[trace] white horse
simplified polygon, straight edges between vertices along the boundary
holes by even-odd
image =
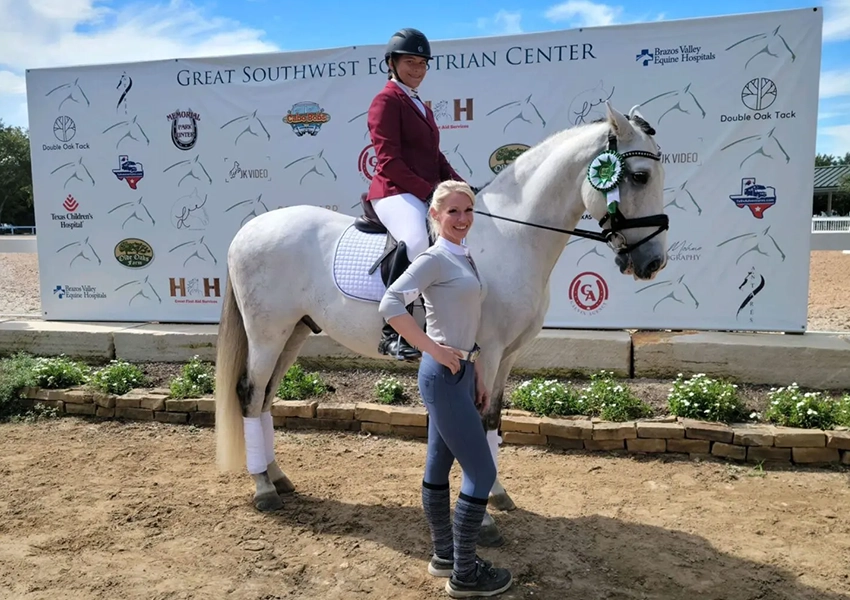
[[[571,233],[608,243],[616,251],[615,260],[621,272],[648,281],[666,266],[667,216],[663,214],[664,173],[653,130],[634,109],[627,117],[609,106],[604,120],[561,131],[523,153],[477,194],[476,212],[480,214],[467,240],[488,287],[479,336],[484,381],[493,399],[482,421],[496,459],[503,390],[510,370],[520,350],[540,332],[549,304],[549,277]],[[234,236],[227,255],[228,275],[218,334],[216,372],[216,407],[217,461],[221,470],[241,470],[254,463],[254,506],[260,511],[278,510],[283,504],[279,495],[295,489],[275,460],[270,410],[280,380],[296,359],[309,333],[323,332],[350,350],[372,358],[389,359],[377,352],[382,322],[376,306],[383,286],[366,302],[342,293],[337,283],[337,247],[353,236],[360,256],[368,243],[380,255],[384,247],[385,235],[357,231],[353,217],[302,204],[268,212],[249,221]],[[619,205],[606,203],[606,195],[592,187],[588,178],[589,164],[606,149],[619,151],[623,167]],[[516,508],[498,479],[491,492],[490,505],[503,510]],[[487,514],[479,544],[497,545],[502,538],[492,517]],[[601,223],[604,232],[571,231],[586,210]],[[356,270],[363,277],[374,260],[367,256]],[[256,473],[258,461],[268,468]]]

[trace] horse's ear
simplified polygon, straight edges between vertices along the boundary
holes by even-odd
[[[606,101],[607,115],[608,121],[612,126],[618,139],[622,141],[627,141],[633,136],[634,131],[625,115],[624,115],[614,108],[609,101]]]

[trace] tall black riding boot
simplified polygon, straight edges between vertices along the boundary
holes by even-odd
[[[400,336],[385,320],[382,329],[382,338],[378,346],[378,350],[381,354],[393,356],[400,360],[414,361],[421,358],[421,352],[412,347],[404,338]],[[389,266],[386,285],[389,286],[403,274],[409,264],[406,253],[406,247],[403,242],[399,242],[398,246]],[[407,307],[408,313],[412,314],[412,304]]]

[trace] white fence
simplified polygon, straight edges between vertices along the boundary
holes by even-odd
[[[846,216],[842,217],[812,217],[812,233],[829,232],[850,232],[850,216]]]

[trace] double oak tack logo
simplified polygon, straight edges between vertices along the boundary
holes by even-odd
[[[114,256],[117,262],[128,269],[143,269],[153,262],[155,256],[152,246],[144,240],[137,238],[126,238],[117,243],[114,249]]]

